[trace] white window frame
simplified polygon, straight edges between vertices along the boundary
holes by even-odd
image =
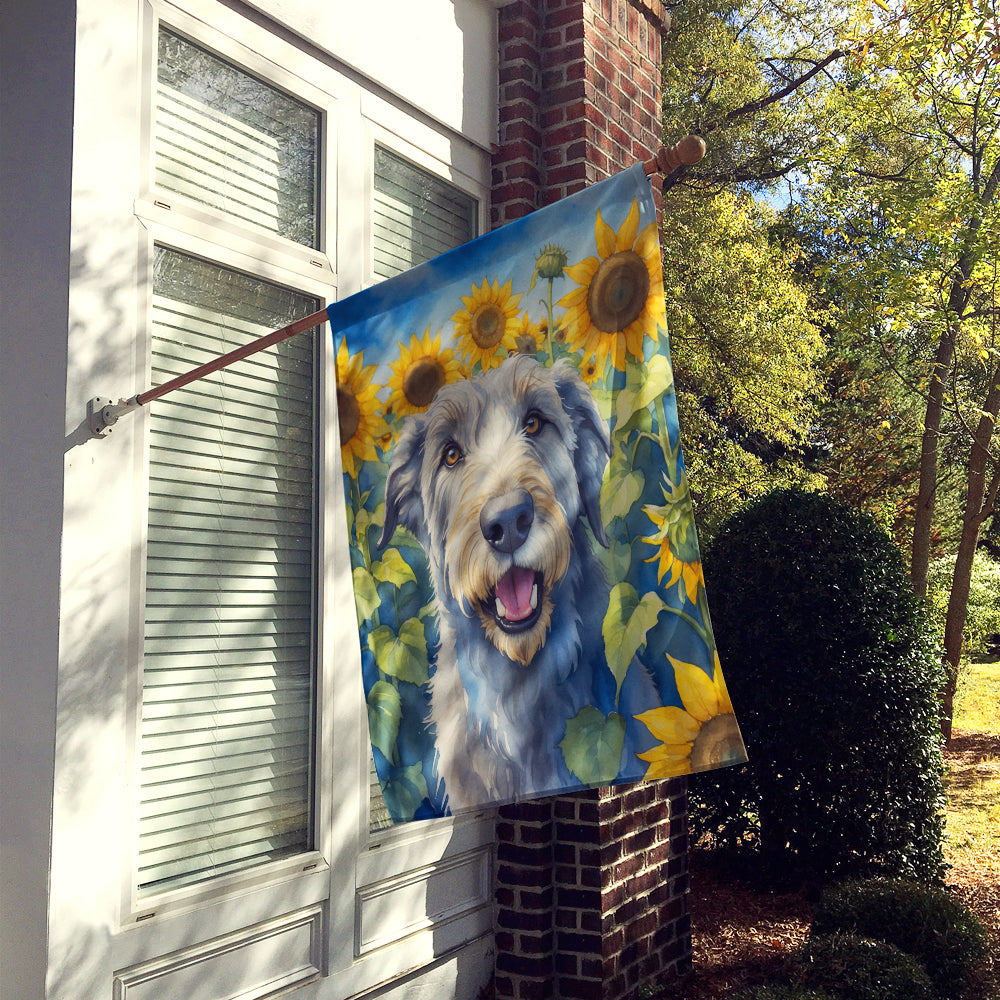
[[[141,182],[133,210],[143,229],[138,250],[138,343],[135,356],[136,385],[148,386],[154,242],[315,295],[322,304],[372,284],[371,223],[375,142],[471,194],[478,202],[479,233],[488,227],[489,162],[487,154],[398,102],[368,90],[353,74],[320,60],[214,0],[184,0],[183,9],[165,0],[147,0],[143,11],[141,76],[143,83]],[[122,839],[127,847],[112,954],[122,995],[147,975],[158,976],[171,951],[189,953],[193,943],[226,938],[285,914],[310,913],[322,939],[314,960],[323,998],[344,997],[389,981],[491,931],[493,811],[369,832],[368,737],[337,443],[334,356],[328,325],[319,328],[320,456],[318,542],[322,556],[318,586],[316,759],[314,799],[315,851],[139,900],[133,860],[137,838],[138,763],[149,426],[142,409],[135,416],[134,528],[128,676],[126,808],[132,811]],[[311,249],[234,222],[182,196],[158,193],[153,183],[151,114],[159,20],[166,26],[321,110],[320,249]],[[372,929],[385,908],[416,907],[394,928]],[[458,897],[427,912],[431,886],[457,885]],[[345,773],[356,777],[351,793],[343,795]]]

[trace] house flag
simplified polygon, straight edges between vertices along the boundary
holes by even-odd
[[[372,749],[387,808],[397,823],[594,786],[663,778],[743,762],[747,757],[716,653],[680,440],[668,346],[656,219],[650,185],[641,164],[328,308],[335,343],[340,440],[350,549]]]

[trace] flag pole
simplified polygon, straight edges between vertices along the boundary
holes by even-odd
[[[96,437],[105,437],[120,417],[179,388],[292,337],[322,325],[329,315],[324,308],[203,364],[156,387],[150,388],[127,399],[114,400],[97,396],[87,402],[88,421],[91,432]],[[643,169],[648,176],[658,172],[665,176],[683,165],[692,165],[700,161],[705,154],[706,144],[700,136],[689,135],[670,147],[660,147],[654,157],[643,162]]]

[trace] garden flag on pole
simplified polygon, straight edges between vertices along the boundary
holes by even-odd
[[[388,811],[397,823],[604,784],[663,778],[743,762],[747,757],[716,653],[680,443],[667,337],[657,229],[650,185],[642,164],[328,308],[335,342],[340,441],[365,692],[374,758]]]

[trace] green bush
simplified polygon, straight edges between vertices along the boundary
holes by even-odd
[[[693,833],[712,835],[718,846],[741,849],[757,869],[819,879],[887,873],[929,881],[943,874],[943,788],[937,693],[943,679],[939,653],[921,601],[914,595],[901,560],[889,537],[867,516],[828,496],[780,489],[745,508],[724,525],[706,554],[704,567],[720,658],[751,762],[745,766],[694,778],[690,784]]]
[[[990,637],[1000,633],[1000,602],[996,599],[1000,591],[1000,564],[981,548],[976,554],[973,566],[966,620],[963,632],[963,656],[972,657],[985,654],[988,650]],[[932,562],[928,574],[927,596],[930,613],[940,632],[943,633],[955,561],[954,557],[943,557]]]
[[[918,960],[890,944],[848,934],[836,934],[811,938],[795,961],[791,976],[797,985],[809,988],[821,988],[836,996],[837,1000],[933,1000],[934,994],[929,977]]]
[[[873,879],[827,888],[814,910],[813,935],[849,932],[890,943],[919,960],[927,971],[939,995],[943,997],[960,997],[974,966],[987,955],[986,933],[978,919],[944,888],[923,886],[903,879]]]

